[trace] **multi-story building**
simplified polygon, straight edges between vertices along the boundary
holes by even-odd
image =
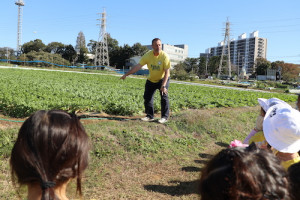
[[[171,67],[172,68],[177,64],[180,62],[183,62],[188,56],[188,45],[183,44],[179,45],[176,45],[162,44],[162,50],[168,54],[170,59]],[[151,50],[152,50],[152,46],[151,45],[147,45],[147,48]]]
[[[249,38],[246,37],[246,33],[244,33],[238,37],[238,40],[230,40],[230,60],[232,65],[233,65],[232,69],[235,69],[240,72],[244,71],[247,73],[252,73],[255,69],[255,62],[257,58],[262,58],[266,59],[267,47],[267,39],[258,37],[258,30],[251,33]],[[225,42],[220,42],[217,47],[213,47],[206,50],[206,53],[201,53],[200,56],[210,57],[215,56],[222,56],[222,49]],[[224,54],[228,56],[228,49],[226,44]]]

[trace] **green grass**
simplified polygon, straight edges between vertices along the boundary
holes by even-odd
[[[91,123],[87,120],[81,120],[91,139],[93,148],[90,153],[90,163],[89,167],[86,171],[83,185],[86,199],[103,199],[100,197],[108,197],[106,199],[119,198],[123,196],[128,199],[153,199],[157,198],[164,199],[174,199],[178,198],[185,199],[195,199],[196,194],[174,197],[161,193],[149,192],[142,187],[149,184],[152,176],[138,177],[131,177],[133,172],[138,175],[145,173],[149,170],[153,170],[158,173],[165,174],[173,170],[174,166],[180,169],[180,166],[191,166],[194,160],[199,159],[198,155],[202,152],[213,154],[224,145],[228,145],[232,140],[237,139],[243,140],[255,125],[255,119],[259,111],[259,107],[246,107],[242,108],[218,108],[203,110],[189,110],[180,112],[172,116],[170,121],[163,125],[156,123],[147,123],[137,120],[115,121],[106,121],[101,120]],[[5,179],[6,185],[0,192],[0,196],[4,199],[12,199],[16,198],[14,190],[9,180],[9,173],[8,160],[10,152],[17,135],[17,131],[19,127],[17,125],[1,130],[0,139],[1,144],[0,149],[0,160],[1,170],[0,177]],[[157,184],[171,184],[171,180],[185,179],[191,182],[200,175],[196,172],[188,175],[182,175],[185,173],[178,171],[162,177],[158,180]],[[75,184],[73,180],[68,189],[70,197],[75,198]],[[115,194],[109,194],[111,192],[111,185],[116,185],[116,190],[122,189],[122,192]],[[167,189],[166,193],[171,192]],[[161,166],[156,169],[155,166]]]
[[[0,66],[12,66],[14,65],[6,62],[0,62]]]

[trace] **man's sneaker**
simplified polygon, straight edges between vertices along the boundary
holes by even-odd
[[[154,119],[153,118],[145,117],[140,119],[143,121],[148,122],[154,121]]]
[[[161,119],[157,121],[162,124],[163,124],[167,122],[168,120],[165,118],[161,118]]]

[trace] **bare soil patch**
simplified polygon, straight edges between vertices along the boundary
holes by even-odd
[[[0,114],[0,130],[2,130],[12,128],[17,128],[21,126],[23,122],[26,118],[10,118],[6,116],[5,116],[2,114]]]
[[[199,152],[195,152],[195,154],[181,158],[176,158],[159,162],[153,162],[142,157],[137,156],[135,159],[116,159],[110,163],[103,164],[103,166],[93,173],[89,175],[86,179],[92,178],[100,174],[101,174],[100,184],[93,187],[85,187],[86,198],[91,199],[96,199],[100,197],[103,199],[160,199],[199,199],[198,191],[200,174],[203,167],[207,162],[207,161],[222,147],[212,142],[208,151]]]

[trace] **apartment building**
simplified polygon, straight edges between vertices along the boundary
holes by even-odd
[[[255,31],[249,34],[251,35],[247,38],[246,33],[240,35],[237,40],[230,40],[230,60],[232,65],[232,69],[238,70],[239,72],[244,71],[248,74],[253,72],[255,69],[255,62],[257,58],[262,58],[266,59],[267,49],[267,39],[258,37],[258,31]],[[220,42],[217,47],[212,47],[206,50],[206,53],[201,53],[200,56],[210,57],[215,56],[222,56],[222,49],[224,45],[224,42]],[[225,54],[228,55],[228,49],[226,43],[225,50]]]
[[[172,68],[177,64],[180,62],[183,62],[188,56],[188,45],[184,44],[176,45],[162,44],[162,50],[168,54],[170,59],[171,67]],[[150,50],[152,50],[152,46],[151,45],[147,45],[147,48]]]

